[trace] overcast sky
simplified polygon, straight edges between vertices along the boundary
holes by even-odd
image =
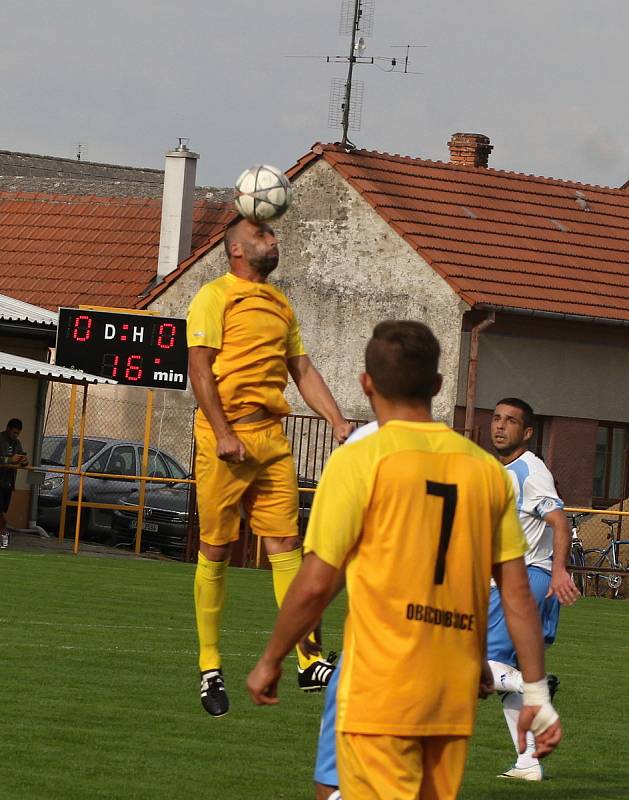
[[[287,59],[285,55],[345,55],[349,40],[338,35],[341,0],[219,0],[3,0],[0,40],[0,149],[72,157],[76,141],[88,143],[88,160],[162,168],[164,151],[176,144],[178,135],[190,137],[190,147],[201,154],[197,183],[231,186],[242,169],[260,161],[288,168],[317,141],[337,141],[341,130],[327,127],[330,80],[344,78],[346,66],[326,64],[323,59]],[[388,74],[374,67],[358,67],[354,77],[364,81],[362,128],[349,136],[360,147],[447,161],[447,139],[456,131],[486,133],[494,145],[491,167],[617,186],[629,178],[629,105],[627,101],[629,4],[620,0],[375,0],[374,31],[366,55],[392,55],[391,45],[422,44],[428,47],[412,51],[412,67],[424,75]]]

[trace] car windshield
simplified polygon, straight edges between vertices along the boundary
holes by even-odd
[[[42,442],[41,459],[41,465],[58,466],[63,466],[65,463],[66,438],[60,437],[45,437]],[[87,462],[105,446],[105,442],[94,439],[84,439],[83,446],[83,463]],[[77,467],[77,462],[79,441],[78,437],[74,437],[72,441],[72,458],[71,465]]]

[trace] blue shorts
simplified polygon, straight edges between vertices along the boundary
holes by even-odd
[[[488,623],[487,646],[487,659],[496,661],[518,668],[515,650],[507,629],[501,602],[499,590],[494,586],[490,589]],[[550,645],[555,641],[559,616],[559,602],[555,595],[546,599],[552,576],[547,571],[530,565],[527,569],[530,586],[539,611],[545,645]]]
[[[337,688],[341,669],[342,655],[327,687],[324,707],[321,722],[314,776],[315,782],[328,786],[338,787],[339,783],[336,760],[335,732],[336,712],[336,702]]]

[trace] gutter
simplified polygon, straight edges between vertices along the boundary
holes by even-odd
[[[572,314],[539,310],[524,309],[516,307],[483,303],[478,303],[473,306],[473,310],[482,310],[494,312],[500,312],[512,315],[553,319],[567,321],[593,323],[603,325],[629,327],[629,320],[611,319],[586,315]]]
[[[495,321],[495,310],[490,310],[486,318],[473,327],[471,331],[471,339],[468,366],[466,401],[465,421],[464,425],[465,429],[464,433],[466,437],[472,439],[475,416],[476,390],[477,380],[479,343],[480,333],[492,325]]]

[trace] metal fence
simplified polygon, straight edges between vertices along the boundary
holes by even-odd
[[[137,445],[135,471],[128,474],[140,475],[141,444],[147,437],[152,452],[170,456],[187,475],[193,473],[194,439],[194,408],[179,395],[168,392],[157,392],[149,404],[147,390],[122,387],[93,387],[88,395],[84,409],[77,402],[73,419],[68,417],[72,387],[62,384],[53,384],[49,393],[44,436],[66,438],[69,426],[74,429],[74,436],[78,437],[82,415],[85,440],[106,438],[119,443],[133,443]],[[331,426],[323,419],[312,415],[294,414],[285,418],[283,426],[293,453],[300,488],[299,529],[301,536],[305,533],[314,491],[328,458],[337,446]],[[186,494],[187,545],[179,554],[188,560],[195,560],[198,547],[198,524],[195,487],[193,482],[183,489]],[[585,548],[606,547],[609,541],[609,527],[601,521],[601,513],[586,509],[591,515],[582,522],[579,532]],[[243,565],[264,564],[257,537],[251,535],[245,522],[243,539],[234,549],[234,562]],[[123,494],[131,494],[142,483],[154,489],[157,484],[148,481],[152,473],[156,481],[160,480],[159,471],[149,472],[145,481],[131,480],[116,484],[124,487]],[[614,534],[616,538],[628,539],[629,521],[624,519],[624,526]],[[137,523],[148,529],[157,523],[148,517],[138,516]],[[96,508],[91,511],[102,522],[107,519],[108,510]],[[623,546],[620,552],[624,563],[629,555],[629,547]],[[617,519],[623,518],[622,508],[606,511],[606,516],[613,516],[614,510],[622,512]],[[359,427],[366,420],[352,420]],[[158,458],[153,456],[152,462],[154,471]],[[152,409],[147,419],[147,405]],[[68,534],[72,535],[73,529],[68,525]],[[69,522],[75,521],[71,513]]]
[[[109,544],[126,543],[130,537],[136,553],[140,551],[142,537],[145,533],[160,530],[155,521],[147,519],[159,505],[148,511],[145,499],[149,491],[155,494],[177,483],[178,502],[183,511],[172,515],[185,524],[187,500],[190,494],[194,410],[189,404],[183,405],[177,393],[124,387],[93,387],[90,393],[85,387],[79,402],[76,386],[54,385],[48,397],[41,454],[42,478],[38,500],[37,522],[45,529],[58,530],[60,540],[67,535],[74,537],[74,551],[78,552],[80,541],[88,536]]]

